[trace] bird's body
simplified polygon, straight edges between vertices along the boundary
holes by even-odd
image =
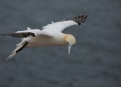
[[[62,34],[61,35],[55,36],[51,37],[53,36],[44,35],[40,35],[35,37],[31,37],[25,38],[23,40],[28,42],[27,48],[28,47],[33,47],[46,46],[54,46],[65,45],[64,38],[66,35]]]
[[[7,35],[19,38],[23,39],[22,40],[18,45],[17,43],[17,48],[13,51],[11,55],[6,58],[9,59],[13,57],[13,56],[24,48],[27,47],[34,47],[49,46],[61,46],[68,45],[69,49],[68,54],[70,53],[71,46],[75,44],[76,42],[76,40],[74,36],[70,34],[65,34],[61,32],[66,28],[70,26],[77,25],[81,25],[79,24],[84,23],[87,17],[88,16],[81,15],[83,16],[80,16],[73,18],[58,22],[52,22],[52,24],[49,24],[43,27],[42,26],[42,30],[38,29],[33,29],[27,28],[27,30],[22,31],[18,31],[14,33],[4,34],[1,35]]]

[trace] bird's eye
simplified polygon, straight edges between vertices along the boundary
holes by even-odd
[[[67,44],[68,45],[69,45],[68,41]]]

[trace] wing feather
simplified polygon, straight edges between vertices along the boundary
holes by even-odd
[[[63,21],[57,22],[50,24],[47,25],[43,27],[43,30],[51,32],[51,31],[55,31],[58,32],[56,31],[61,32],[66,28],[70,26],[77,25],[81,25],[81,23],[84,23],[86,21],[87,17],[88,16],[81,15],[83,16],[79,15],[78,17],[70,18]]]
[[[35,34],[31,32],[22,32],[20,33],[15,33],[3,34],[1,35],[4,36],[9,35],[10,36],[20,38],[25,38],[31,36],[35,37]]]
[[[2,34],[2,36],[8,35],[13,37],[22,38],[26,38],[31,36],[35,37],[37,35],[43,35],[54,36],[52,35],[56,33],[56,35],[58,31],[60,33],[61,32],[66,28],[70,26],[77,25],[81,25],[81,23],[84,23],[86,21],[87,17],[88,16],[80,15],[78,17],[70,18],[63,21],[57,22],[52,22],[52,24],[49,24],[41,28],[44,30],[34,29],[31,30],[28,26],[27,29],[28,30],[18,31],[14,33]]]

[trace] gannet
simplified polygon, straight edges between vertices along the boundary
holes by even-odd
[[[76,25],[80,25],[86,21],[87,17],[87,14],[86,16],[84,15],[80,15],[77,17],[71,18],[58,22],[52,22],[52,23],[42,27],[42,30],[38,29],[32,29],[29,27],[27,27],[27,30],[20,31],[14,32],[16,33],[1,34],[3,36],[9,35],[10,36],[20,38],[23,40],[18,44],[16,45],[17,47],[13,51],[6,59],[6,60],[11,59],[14,55],[15,57],[16,53],[20,52],[23,48],[28,47],[34,47],[49,46],[66,46],[67,44],[68,48],[68,55],[70,52],[71,48],[75,43],[76,45],[76,40],[74,36],[71,34],[65,34],[61,32],[66,28],[70,26]]]

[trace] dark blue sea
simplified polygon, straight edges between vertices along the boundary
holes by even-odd
[[[25,30],[27,27],[39,29],[48,24],[52,21],[57,22],[69,18],[84,14],[89,16],[86,22],[80,26],[73,26],[68,28],[63,31],[63,33],[69,33],[75,36],[77,40],[77,44],[74,46],[72,48],[70,55],[67,54],[67,46],[44,47],[34,48],[27,48],[23,50],[19,53],[12,59],[6,62],[5,59],[14,49],[16,44],[20,42],[21,40],[17,38],[6,36],[0,36],[0,87],[121,87],[121,8],[121,0],[0,0],[0,33],[10,33],[15,32],[21,30]]]

